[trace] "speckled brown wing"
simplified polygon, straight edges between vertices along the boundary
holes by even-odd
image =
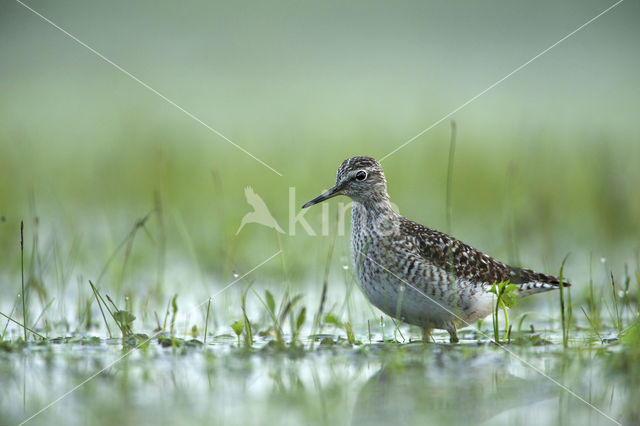
[[[402,217],[401,224],[401,233],[415,236],[418,249],[426,261],[446,270],[453,271],[456,279],[460,279],[479,284],[490,284],[494,282],[501,282],[509,280],[512,284],[530,284],[535,283],[546,284],[546,286],[529,285],[522,290],[532,290],[536,288],[551,289],[559,285],[559,279],[553,276],[535,272],[529,269],[509,266],[446,234],[429,228]],[[569,282],[564,285],[570,286]]]

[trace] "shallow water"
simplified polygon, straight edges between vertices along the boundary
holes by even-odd
[[[437,335],[438,343],[382,343],[376,335],[371,343],[353,346],[337,336],[325,336],[324,344],[304,342],[304,347],[279,349],[267,338],[259,337],[251,349],[238,347],[235,337],[223,336],[211,339],[204,345],[196,342],[175,348],[161,346],[156,339],[141,349],[123,348],[120,339],[78,338],[74,341],[29,345],[20,349],[0,351],[0,382],[4,385],[0,407],[0,424],[16,424],[29,419],[28,424],[196,424],[341,424],[348,425],[401,423],[406,424],[444,423],[453,424],[615,424],[614,420],[631,425],[638,417],[635,394],[638,384],[637,367],[626,371],[614,366],[619,362],[630,362],[619,343],[586,345],[587,336],[575,336],[567,350],[555,343],[534,346],[521,343],[508,345],[503,348],[473,339],[464,340],[456,346],[443,343],[445,336]],[[530,333],[523,333],[519,338],[532,340]],[[463,337],[473,337],[471,333],[462,333]],[[364,342],[368,335],[358,335]]]

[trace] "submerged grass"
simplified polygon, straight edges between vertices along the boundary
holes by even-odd
[[[568,256],[563,259],[558,277],[559,281],[559,289],[560,311],[561,316],[562,336],[563,346],[567,349],[569,338],[569,328],[568,319],[566,315],[565,302],[565,298],[564,294],[565,290],[564,273],[564,266]]]
[[[355,304],[343,301],[344,310],[324,307],[338,296],[329,284],[336,279],[327,272],[334,247],[330,246],[325,262],[321,290],[317,296],[318,308],[314,317],[307,315],[307,305],[314,302],[313,298],[291,293],[285,282],[266,286],[259,277],[247,283],[243,288],[230,288],[224,305],[221,298],[207,300],[201,339],[195,323],[189,324],[189,310],[178,310],[178,298],[187,298],[188,292],[173,293],[166,305],[164,322],[147,335],[133,330],[133,325],[146,309],[161,310],[161,305],[127,293],[123,310],[109,295],[101,293],[92,281],[77,296],[78,300],[94,300],[101,315],[104,328],[88,321],[83,329],[64,337],[52,329],[53,338],[47,338],[36,330],[26,329],[42,341],[27,340],[27,348],[80,345],[85,348],[113,346],[109,321],[113,321],[123,335],[119,341],[126,358],[135,357],[137,368],[156,370],[164,354],[148,355],[165,348],[197,365],[203,359],[209,359],[206,369],[184,373],[199,376],[198,371],[215,371],[229,382],[237,370],[251,376],[250,363],[265,363],[280,399],[285,394],[288,401],[310,407],[311,395],[322,395],[324,409],[333,389],[345,386],[344,378],[359,385],[358,401],[353,406],[353,424],[359,424],[364,412],[358,404],[368,405],[386,421],[397,413],[389,401],[370,400],[370,388],[376,389],[381,378],[393,377],[381,387],[400,396],[401,405],[420,397],[411,381],[416,378],[434,381],[442,390],[458,400],[462,391],[447,368],[452,366],[475,377],[488,367],[468,371],[467,356],[484,358],[486,363],[504,353],[499,346],[489,349],[485,332],[470,334],[463,328],[460,345],[412,344],[420,337],[420,331],[385,317],[371,318],[368,308],[364,317],[354,311]],[[561,302],[557,311],[550,310],[548,320],[535,320],[537,329],[523,330],[525,321],[535,321],[528,312],[522,315],[514,333],[506,309],[513,306],[513,287],[506,283],[495,284],[496,302],[493,320],[493,335],[496,342],[504,342],[523,359],[539,359],[540,353],[534,348],[548,348],[542,352],[550,367],[546,372],[583,395],[589,391],[573,378],[587,370],[594,377],[588,382],[600,386],[603,372],[616,377],[614,390],[624,395],[638,383],[621,373],[637,371],[629,358],[638,348],[638,312],[633,293],[639,290],[640,279],[632,289],[630,274],[626,268],[620,297],[612,273],[604,284],[614,289],[598,297],[594,280],[590,280],[576,300],[563,296],[564,288],[560,293]],[[520,392],[530,384],[511,385],[510,381],[518,379],[500,372],[501,378],[480,379],[483,386],[500,383],[493,398],[502,398],[518,389],[513,404],[526,406],[528,396]],[[557,410],[569,409],[585,418],[594,418],[588,406],[579,405],[543,380],[534,385],[563,402]],[[633,410],[600,393],[592,394],[589,400],[617,418],[631,418]],[[364,380],[350,374],[334,376],[329,373],[344,356],[357,372],[366,364],[379,366],[379,371]],[[464,424],[464,417],[412,406],[405,408],[412,417]],[[302,359],[314,367],[312,386],[303,384],[306,373],[298,367],[287,374],[284,359]],[[501,413],[502,407],[494,406],[479,393],[473,393],[468,399],[489,417]],[[584,322],[573,320],[569,312],[572,307],[579,307],[584,313],[588,330],[598,336],[597,347],[583,335]],[[0,353],[10,354],[25,350],[3,335]],[[609,319],[596,323],[586,312],[599,312],[608,302],[611,306]],[[561,324],[561,346],[551,342],[558,333],[550,328],[558,317]],[[144,380],[127,380],[127,392],[139,392]],[[51,324],[59,323],[48,309],[49,305],[43,305],[42,315]],[[210,328],[211,315],[222,315],[221,326]],[[234,334],[239,351],[224,352]],[[194,398],[192,391],[173,389],[184,399]],[[25,416],[39,406],[36,402],[25,402]],[[0,403],[0,410],[19,420],[15,411]],[[500,329],[497,317],[500,307],[505,315],[504,327]],[[565,359],[576,355],[585,359],[567,366]],[[151,403],[148,408],[166,414],[166,407]],[[585,354],[596,349],[596,367]],[[135,256],[135,247],[123,257],[123,264]],[[433,336],[436,342],[447,342],[444,333]],[[431,364],[432,359],[447,357],[445,364]],[[231,409],[239,419],[249,420],[242,412]],[[241,319],[225,323],[225,319],[239,314]],[[333,417],[324,415],[318,424],[325,424]],[[150,326],[141,321],[136,327],[142,331]],[[88,395],[101,385],[87,385]],[[26,328],[22,323],[8,318],[22,330]],[[438,371],[445,376],[431,377],[430,371]],[[53,410],[43,418],[56,419]],[[388,336],[388,324],[393,324],[392,334]],[[280,284],[279,299],[273,293]],[[559,276],[564,280],[564,261]],[[197,392],[212,393],[218,384],[208,390]],[[234,395],[244,395],[242,390],[233,390]],[[70,375],[68,387],[72,387],[74,376]],[[221,380],[208,376],[209,383]],[[371,323],[381,325],[372,331]],[[527,421],[510,419],[517,424]],[[73,396],[79,403],[85,399]],[[128,274],[137,270],[130,266]],[[92,302],[88,309],[96,309]]]
[[[106,328],[110,339],[112,336],[110,328],[103,310],[102,303],[104,303],[105,302],[101,300],[101,297],[90,279],[89,282],[94,296],[97,303],[103,319]]]
[[[7,320],[12,322],[14,323],[23,329],[23,330],[28,331],[41,338],[42,339],[46,340],[46,337],[42,335],[28,327],[23,323],[20,323],[20,322],[1,312],[0,311],[0,315],[7,319]],[[26,337],[25,338],[24,342],[27,342]]]
[[[24,223],[21,219],[20,226],[20,255],[21,283],[21,297],[22,303],[23,319],[24,341],[27,342],[27,320],[26,299],[27,297],[25,292],[24,277],[24,238],[23,234],[24,228]]]

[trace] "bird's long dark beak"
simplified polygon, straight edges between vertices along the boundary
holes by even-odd
[[[302,206],[303,209],[319,203],[326,200],[341,194],[342,190],[342,185],[336,185],[329,189],[317,197],[309,201]]]

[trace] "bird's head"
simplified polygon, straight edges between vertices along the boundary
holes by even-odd
[[[331,188],[312,200],[304,204],[301,208],[306,208],[338,195],[345,195],[357,202],[366,203],[374,203],[386,201],[388,200],[386,181],[381,165],[374,158],[363,156],[355,156],[344,161],[337,170],[336,184]]]

